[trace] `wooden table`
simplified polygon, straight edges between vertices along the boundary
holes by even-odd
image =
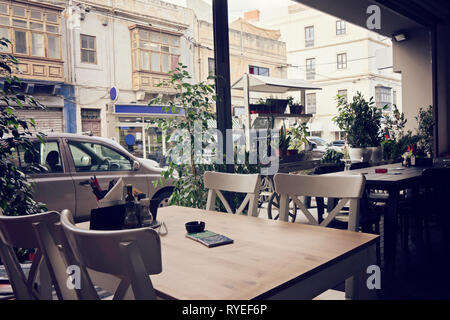
[[[367,290],[366,281],[369,276],[366,272],[367,266],[376,264],[375,246],[380,237],[373,235],[284,222],[174,206],[159,209],[158,220],[165,222],[169,234],[161,236],[163,273],[151,277],[152,283],[160,296],[171,299],[225,299],[310,299],[342,282],[353,275],[358,275],[347,282],[347,296],[353,298],[376,298],[375,290]],[[207,230],[226,235],[234,240],[233,244],[212,248],[208,248],[199,243],[185,237],[185,222],[205,220]]]
[[[422,172],[425,167],[402,167],[401,163],[392,164],[354,170],[348,171],[343,171],[327,175],[344,175],[365,174],[366,180],[366,188],[381,190],[386,190],[389,195],[387,201],[387,209],[384,216],[384,262],[386,271],[392,274],[394,272],[396,243],[397,219],[398,198],[400,190],[411,189],[417,190],[417,187],[420,183]],[[377,168],[385,168],[389,171],[384,174],[374,173]],[[395,175],[391,173],[400,173]]]

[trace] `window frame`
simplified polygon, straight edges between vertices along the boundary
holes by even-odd
[[[270,77],[270,68],[257,66],[253,65],[250,65],[248,66],[249,74],[264,76]],[[261,74],[260,70],[267,70],[267,75],[265,74]],[[250,68],[253,68],[254,72],[252,73],[250,72]],[[257,73],[255,73],[255,70],[257,70]]]
[[[1,50],[4,52],[12,53],[21,57],[43,59],[62,60],[61,27],[61,14],[59,11],[46,8],[35,5],[23,5],[19,3],[13,5],[0,0],[0,4],[7,6],[6,12],[0,12],[0,17],[6,18],[10,21],[8,25],[1,24],[1,28],[8,29],[8,38],[11,43],[7,50]],[[43,55],[33,55],[33,34],[42,34]],[[50,57],[50,53],[48,45],[48,37],[51,36],[56,37],[57,41],[58,58]],[[22,52],[17,52],[16,32],[21,32],[25,33],[25,43],[26,53]],[[24,16],[14,14],[14,7],[23,8],[25,13]],[[56,17],[56,22],[47,21],[47,14],[54,14]],[[26,26],[14,26],[14,20],[24,22]],[[37,29],[32,29],[31,24],[41,24],[43,28]],[[41,16],[40,19],[31,15],[32,12],[39,12]],[[58,32],[48,31],[48,26],[56,27]]]
[[[86,34],[80,34],[80,59],[81,63],[92,64],[96,65],[98,64],[97,55],[97,41],[96,36],[94,36]],[[83,37],[92,38],[94,39],[94,48],[83,48]],[[83,51],[92,52],[94,53],[94,62],[87,61],[83,61]]]
[[[337,56],[337,70],[343,70],[347,69],[348,65],[347,63],[348,61],[347,53],[345,52],[343,53],[338,53]],[[343,58],[341,62],[340,60],[339,57],[345,57],[345,63]]]
[[[393,102],[392,103],[393,95],[393,88],[380,85],[375,87],[375,106],[378,108],[382,108],[387,105],[388,105],[388,107],[387,111],[388,111],[392,110],[392,106]],[[385,100],[382,99],[387,97],[389,97],[389,101]]]
[[[181,57],[181,35],[176,35],[167,32],[144,28],[137,26],[129,31],[132,45],[132,52],[133,72],[141,72],[157,74],[166,74],[177,67]],[[149,69],[143,69],[142,56],[142,52],[146,52],[148,55]],[[168,55],[168,69],[164,71],[163,56]],[[153,60],[156,55],[157,58],[159,69],[155,70]],[[167,36],[167,42],[163,42],[162,35]],[[147,37],[142,37],[143,33],[147,33]],[[147,47],[143,47],[142,44],[146,44]],[[167,51],[162,49],[167,47]]]
[[[336,35],[345,35],[346,33],[346,22],[343,20],[337,20],[336,23]]]
[[[309,58],[307,59],[306,60],[306,65],[305,69],[306,71],[306,80],[315,80],[316,72],[316,58]],[[313,68],[310,67],[312,66]]]
[[[314,47],[315,39],[315,30],[314,25],[310,25],[312,26],[307,26],[303,29],[305,29],[305,46],[306,48],[310,47]],[[307,32],[311,30],[313,32]],[[312,33],[312,38],[311,36]]]
[[[72,169],[71,171],[75,173],[79,173],[83,174],[91,172],[103,173],[120,172],[133,172],[133,163],[135,159],[114,146],[103,143],[99,141],[93,141],[78,139],[71,139],[66,141],[66,145],[71,163],[72,163]],[[74,156],[71,150],[71,146],[75,143],[74,148],[75,147],[79,149],[76,143],[85,144],[95,144],[112,150],[126,159],[130,162],[130,169],[128,170],[123,169],[117,170],[94,170],[78,171],[75,163]],[[87,153],[83,149],[82,152]],[[92,155],[91,157],[91,162],[92,160]],[[91,168],[92,166],[92,161],[91,163]]]
[[[317,94],[315,93],[307,93],[306,96],[306,109],[308,114],[317,114]],[[311,97],[314,96],[314,112],[311,112],[310,109],[310,101],[309,97]]]

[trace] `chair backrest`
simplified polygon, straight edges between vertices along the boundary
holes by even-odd
[[[248,215],[256,217],[258,213],[257,209],[258,207],[258,199],[261,181],[260,180],[260,174],[233,174],[213,172],[207,171],[204,175],[204,184],[207,189],[209,189],[206,210],[210,210],[214,211],[216,208],[215,204],[216,196],[220,199],[225,208],[228,213],[234,213],[221,191],[235,192],[240,193],[246,193],[246,196],[240,206],[236,210],[236,214],[242,214],[247,204],[249,205],[248,211]]]
[[[448,183],[450,179],[450,168],[440,167],[438,168],[427,168],[422,171],[422,183],[428,186],[433,187],[431,186],[440,187],[448,187]]]
[[[98,295],[85,268],[80,263],[75,256],[64,233],[60,220],[58,215],[58,221],[49,228],[48,224],[38,222],[34,223],[34,227],[39,243],[41,251],[47,263],[48,269],[58,297],[61,300],[95,300],[99,299]],[[79,276],[80,286],[68,286],[69,280],[72,282],[68,272],[72,270],[72,268],[76,268],[80,271]],[[51,231],[53,228],[53,235]]]
[[[154,274],[159,274],[162,270],[161,253],[161,247],[159,235],[152,228],[143,228],[119,231],[104,231],[86,230],[78,228],[74,225],[72,216],[69,210],[64,210],[61,214],[61,223],[68,240],[76,256],[83,267],[91,269],[95,271],[116,276],[122,279],[114,295],[114,299],[124,299],[130,286],[135,299],[156,299],[156,295],[151,282],[149,275]]]
[[[275,190],[280,196],[280,220],[286,221],[289,213],[289,197],[293,200],[311,224],[327,227],[348,202],[350,211],[349,216],[348,230],[356,231],[359,224],[359,212],[360,200],[363,195],[365,184],[365,178],[363,175],[347,176],[312,176],[284,174],[276,174],[274,178]],[[336,206],[320,224],[306,207],[299,199],[300,196],[313,197],[339,198],[340,200]]]
[[[8,216],[0,215],[0,253],[6,269],[16,298],[21,300],[42,299],[52,299],[51,282],[49,271],[43,257],[38,238],[34,230],[34,224],[39,223],[47,225],[53,237],[55,231],[51,226],[58,222],[60,218],[58,212],[47,212],[38,214],[23,216]],[[27,278],[23,272],[13,248],[35,248],[36,252]],[[37,289],[35,284],[38,284]]]

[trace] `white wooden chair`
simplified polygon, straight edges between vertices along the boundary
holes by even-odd
[[[49,226],[59,221],[59,213],[55,212],[44,213],[24,216],[5,216],[0,213],[0,255],[5,266],[16,299],[21,300],[35,300],[39,299],[52,300],[52,283],[49,271],[40,247],[39,241],[34,231],[34,223],[44,224]],[[35,248],[36,252],[27,278],[26,277],[17,258],[14,248]]]
[[[204,184],[207,189],[209,189],[207,201],[206,210],[214,211],[216,208],[215,204],[216,196],[218,196],[228,213],[234,213],[221,191],[235,192],[240,193],[245,193],[246,195],[241,205],[236,210],[236,214],[242,214],[247,204],[249,205],[248,212],[249,216],[258,217],[258,200],[261,181],[259,174],[233,174],[213,172],[207,171],[204,175]]]
[[[348,230],[357,232],[359,224],[359,213],[360,201],[363,195],[365,184],[365,178],[363,175],[347,176],[314,176],[281,174],[276,174],[274,178],[275,190],[280,196],[280,220],[287,221],[289,207],[288,206],[290,197],[312,225],[328,226],[344,207],[349,203],[349,213]],[[340,199],[335,207],[321,223],[314,217],[299,198],[302,196],[311,197],[338,198]]]
[[[98,295],[85,268],[81,265],[75,256],[70,246],[62,228],[60,220],[60,215],[58,214],[57,221],[51,225],[41,222],[37,222],[33,224],[38,241],[39,241],[40,249],[47,263],[48,269],[57,295],[60,300],[95,300],[99,299]],[[80,271],[80,288],[70,289],[67,284],[69,276],[68,271],[69,266],[77,266]]]
[[[61,212],[61,223],[71,247],[81,265],[87,269],[103,274],[119,278],[120,282],[115,290],[114,299],[133,299],[141,300],[156,299],[156,294],[152,285],[149,275],[162,272],[160,236],[151,228],[143,228],[119,231],[104,231],[84,230],[76,227],[73,222],[73,217],[68,209]],[[106,285],[100,287],[107,289]]]

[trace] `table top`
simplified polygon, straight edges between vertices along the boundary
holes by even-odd
[[[377,242],[379,237],[374,235],[264,219],[175,206],[161,208],[157,217],[167,225],[168,235],[161,236],[162,254],[162,273],[150,276],[154,287],[162,297],[180,299],[220,299],[218,300],[264,298],[276,293],[289,281],[296,282],[314,274]],[[210,248],[186,237],[185,222],[205,220],[206,229],[234,239],[233,244]]]
[[[402,184],[410,182],[415,181],[421,177],[424,169],[430,167],[402,167],[402,163],[391,164],[371,167],[360,169],[347,171],[343,171],[327,174],[330,175],[353,175],[364,174],[366,178],[366,184],[371,185],[391,185]],[[375,169],[380,169],[378,168],[383,168],[388,169],[388,173],[375,173]]]

